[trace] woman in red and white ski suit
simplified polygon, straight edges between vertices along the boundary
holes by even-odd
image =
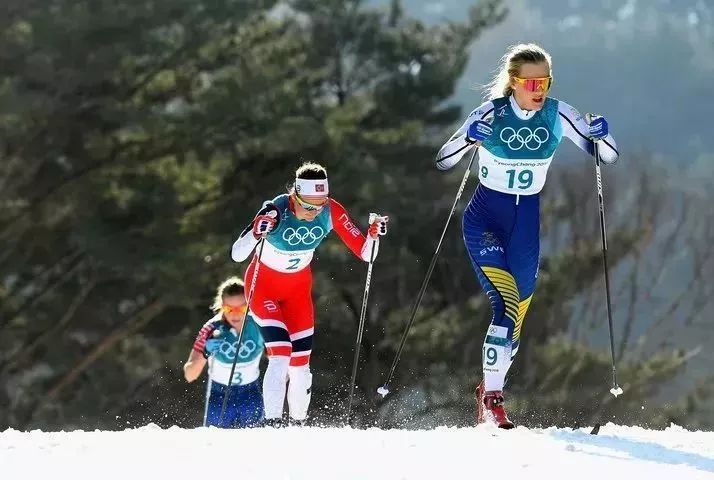
[[[250,303],[250,310],[264,338],[269,360],[263,383],[266,423],[276,425],[281,423],[286,390],[290,417],[292,423],[300,423],[305,420],[309,404],[312,380],[309,365],[314,329],[314,312],[311,293],[312,277],[310,265],[314,251],[331,230],[335,230],[341,239],[355,255],[365,261],[376,258],[379,244],[378,236],[386,234],[388,217],[376,216],[370,225],[366,239],[355,225],[342,205],[330,197],[326,171],[322,166],[307,162],[296,171],[295,185],[287,194],[283,194],[265,203],[254,219],[232,246],[232,260],[239,262],[248,258],[262,237],[264,237],[259,269]],[[246,295],[251,296],[250,288],[258,259],[256,252],[245,275]]]

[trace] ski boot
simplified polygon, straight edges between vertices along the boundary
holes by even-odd
[[[291,416],[288,420],[288,426],[297,427],[302,427],[306,426],[306,420],[301,420],[293,419]]]
[[[265,427],[270,427],[278,429],[280,428],[284,428],[287,426],[285,421],[281,418],[269,418],[271,419],[266,419],[264,420],[262,425]]]
[[[492,423],[503,429],[511,429],[516,426],[508,419],[504,406],[504,398],[501,391],[495,391],[485,392],[483,380],[476,389],[476,398],[478,411],[477,420],[477,424]]]

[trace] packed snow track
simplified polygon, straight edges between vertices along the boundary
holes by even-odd
[[[235,431],[201,428],[190,430],[177,428],[163,429],[153,426],[115,432],[104,431],[84,432],[22,432],[10,430],[0,433],[0,466],[3,479],[73,480],[182,479],[338,479],[420,479],[471,478],[574,479],[714,479],[714,433],[689,431],[673,426],[663,431],[605,425],[596,437],[587,430],[517,428],[506,432],[489,426],[462,429],[446,428],[426,431],[320,428],[259,429]]]

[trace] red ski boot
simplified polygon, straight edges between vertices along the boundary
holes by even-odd
[[[485,392],[483,380],[477,388],[476,395],[478,414],[477,423],[480,424],[488,422],[496,424],[500,428],[507,429],[511,429],[515,426],[508,418],[505,410],[503,406],[504,398],[501,391],[495,391]]]

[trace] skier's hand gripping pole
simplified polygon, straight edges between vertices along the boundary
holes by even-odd
[[[451,219],[466,185],[480,142],[478,140],[474,145],[473,151],[454,201],[448,216],[443,230],[435,251],[433,255],[415,302],[412,308],[408,322],[402,336],[388,375],[386,382],[377,389],[377,393],[383,398],[387,396],[389,392],[389,386],[393,377],[402,352],[419,307],[424,295],[434,268],[444,239]]]
[[[606,299],[609,330],[609,335],[612,360],[612,387],[609,392],[616,397],[622,394],[623,390],[618,384],[617,378],[612,311],[610,289],[609,273],[607,255],[607,240],[605,220],[603,185],[600,165],[599,142],[607,133],[607,124],[602,117],[598,117],[591,114],[587,114],[586,119],[591,128],[596,170],[596,180],[599,209],[599,215],[601,234],[603,259]]]

